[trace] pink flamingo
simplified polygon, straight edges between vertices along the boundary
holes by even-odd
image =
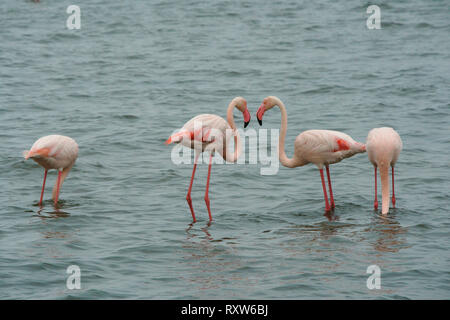
[[[78,145],[72,138],[59,135],[48,135],[37,140],[29,151],[27,150],[23,151],[23,155],[26,160],[30,158],[32,159],[45,169],[44,178],[39,205],[42,205],[46,179],[48,170],[53,169],[58,170],[58,177],[52,192],[52,197],[55,205],[57,204],[61,187],[64,181],[75,162],[78,155]]]
[[[402,149],[402,141],[398,133],[394,129],[386,127],[372,129],[369,133],[366,142],[368,157],[374,167],[375,181],[375,194],[374,207],[376,211],[378,209],[377,190],[377,167],[380,167],[380,173],[382,192],[382,214],[387,214],[389,210],[389,173],[388,175],[389,165],[392,169],[392,202],[394,209],[396,202],[394,184],[394,167]]]
[[[285,106],[280,99],[274,96],[268,96],[263,101],[256,114],[259,124],[262,125],[262,119],[265,112],[275,106],[279,107],[281,111],[281,126],[279,140],[279,158],[281,163],[286,167],[292,168],[302,166],[312,162],[319,168],[323,188],[325,203],[325,211],[327,212],[335,208],[335,204],[332,190],[329,169],[329,165],[336,163],[357,153],[361,153],[365,152],[365,145],[355,141],[348,135],[341,132],[328,130],[312,130],[304,131],[296,137],[294,144],[294,156],[290,160],[285,153],[285,139],[287,128],[287,114]],[[326,167],[330,197],[331,207],[328,200],[323,171],[324,164]]]
[[[236,97],[230,103],[227,110],[227,122],[222,117],[212,114],[202,114],[195,117],[190,120],[176,133],[170,136],[165,144],[176,143],[180,143],[185,146],[195,150],[195,157],[193,170],[188,191],[186,198],[193,218],[193,222],[196,222],[195,215],[192,204],[191,193],[198,157],[202,152],[209,151],[210,155],[205,195],[204,199],[206,204],[209,216],[209,220],[212,221],[212,217],[210,207],[209,188],[212,160],[215,150],[228,162],[236,162],[241,153],[241,143],[239,134],[236,128],[233,116],[233,111],[235,107],[243,113],[244,123],[244,129],[250,123],[250,114],[247,108],[247,103],[245,99],[241,97]],[[234,137],[234,152],[230,154],[227,150],[227,146],[228,142],[233,135]]]

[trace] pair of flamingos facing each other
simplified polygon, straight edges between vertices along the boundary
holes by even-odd
[[[398,133],[391,128],[377,128],[370,131],[365,145],[357,142],[345,133],[329,130],[311,130],[305,131],[298,135],[294,142],[294,154],[292,158],[288,158],[285,152],[285,139],[287,128],[287,115],[286,108],[281,100],[274,96],[268,96],[263,101],[256,114],[260,126],[265,112],[277,105],[281,110],[281,126],[279,138],[279,160],[286,167],[293,168],[312,163],[318,167],[320,174],[324,196],[326,214],[334,209],[335,205],[330,176],[329,165],[339,162],[358,153],[368,152],[368,156],[375,169],[375,193],[374,208],[378,210],[377,189],[377,170],[379,166],[382,186],[382,213],[387,215],[389,208],[389,192],[388,169],[392,166],[392,187],[393,191],[392,202],[395,208],[394,177],[394,167],[402,147],[402,143]],[[243,113],[244,121],[244,129],[249,124],[250,118],[246,100],[241,97],[236,97],[230,103],[227,110],[227,121],[217,115],[209,114],[201,114],[191,119],[176,133],[170,136],[165,144],[178,143],[195,150],[195,159],[191,178],[186,198],[194,221],[196,221],[194,210],[192,204],[191,193],[198,157],[202,153],[209,150],[210,154],[205,194],[205,199],[210,221],[212,220],[209,195],[209,187],[213,154],[216,150],[227,162],[236,162],[241,153],[241,140],[234,121],[233,114],[234,107]],[[227,143],[231,137],[230,132],[233,132],[234,140],[234,152],[230,154],[227,150]],[[325,165],[327,175],[330,201],[329,203],[323,170]],[[212,136],[212,129],[221,134]]]
[[[259,123],[261,126],[264,113],[275,106],[279,107],[281,111],[281,127],[279,139],[279,160],[285,166],[291,168],[303,166],[309,163],[315,164],[319,169],[325,201],[325,212],[330,212],[335,206],[329,170],[329,165],[339,162],[358,153],[367,152],[369,159],[375,168],[375,192],[374,209],[378,210],[377,189],[377,170],[379,166],[382,188],[382,214],[387,214],[389,210],[389,167],[392,167],[392,203],[395,208],[394,173],[394,167],[402,147],[402,142],[397,132],[391,128],[376,128],[371,130],[368,135],[366,145],[357,142],[348,135],[338,131],[326,130],[307,130],[298,135],[294,142],[294,154],[292,158],[288,158],[284,149],[285,139],[287,128],[287,114],[285,106],[280,99],[274,96],[268,96],[263,101],[256,114]],[[233,114],[234,107],[243,113],[244,121],[244,129],[250,123],[250,116],[246,100],[241,97],[236,97],[230,103],[227,110],[227,121],[219,116],[211,114],[201,114],[191,119],[176,133],[170,136],[165,144],[178,143],[195,150],[195,157],[193,169],[188,192],[186,197],[194,222],[197,222],[192,204],[191,192],[199,155],[206,150],[210,152],[208,171],[205,194],[205,199],[210,221],[212,220],[209,195],[209,188],[212,160],[215,150],[228,162],[236,162],[241,153],[241,140],[234,121]],[[45,184],[48,170],[53,169],[58,169],[58,177],[53,190],[52,198],[57,205],[61,186],[78,157],[78,144],[71,138],[59,135],[50,135],[38,139],[33,145],[31,149],[23,152],[25,159],[31,158],[45,169],[44,178],[39,205],[42,205]],[[227,143],[234,136],[234,153],[227,152]],[[324,165],[326,169],[330,198],[329,203],[323,171]],[[221,133],[212,135],[211,130]]]

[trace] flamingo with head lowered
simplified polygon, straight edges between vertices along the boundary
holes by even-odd
[[[48,170],[53,169],[58,170],[58,177],[52,192],[52,197],[55,205],[57,204],[61,187],[64,181],[75,162],[78,155],[78,145],[72,138],[60,135],[50,135],[38,139],[33,145],[31,149],[23,151],[23,155],[26,160],[30,158],[36,162],[45,169],[44,178],[39,205],[42,205],[46,179]]]
[[[386,127],[381,128],[375,128],[370,131],[367,138],[366,145],[369,160],[370,160],[374,167],[375,179],[375,194],[374,207],[376,211],[378,209],[377,190],[377,168],[380,167],[380,173],[382,193],[382,214],[387,214],[389,210],[389,167],[391,167],[392,175],[392,202],[394,209],[396,202],[394,184],[394,168],[402,148],[402,141],[398,133],[394,129]]]
[[[195,150],[195,157],[193,169],[188,192],[186,198],[193,218],[193,222],[197,222],[192,204],[191,192],[199,154],[208,150],[210,153],[205,195],[204,199],[206,204],[209,216],[209,220],[212,221],[209,194],[209,188],[212,160],[213,156],[216,150],[223,158],[226,162],[236,162],[241,153],[241,142],[239,134],[236,128],[233,116],[233,111],[235,107],[242,112],[244,120],[244,129],[250,123],[250,114],[247,108],[247,103],[245,99],[241,97],[236,97],[230,103],[227,110],[227,121],[221,117],[213,114],[202,114],[195,117],[190,120],[177,132],[171,135],[165,143],[167,144],[176,143],[180,143],[185,146]],[[234,152],[231,153],[227,151],[227,146],[232,137],[234,137]]]
[[[268,96],[263,101],[256,114],[259,123],[261,126],[264,113],[275,106],[279,107],[281,111],[281,126],[279,140],[279,161],[286,167],[292,168],[302,166],[311,163],[315,164],[319,169],[321,178],[325,202],[325,211],[328,212],[335,208],[335,204],[331,184],[329,169],[329,165],[336,163],[355,154],[365,152],[365,145],[354,140],[348,135],[338,131],[326,130],[308,130],[303,132],[296,137],[294,144],[294,153],[293,158],[288,158],[285,152],[285,139],[287,128],[287,114],[285,106],[280,99],[274,96]],[[331,206],[328,199],[323,171],[323,166],[325,166],[327,174]]]

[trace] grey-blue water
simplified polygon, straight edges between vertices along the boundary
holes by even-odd
[[[191,299],[328,299],[387,299],[450,298],[449,208],[450,20],[448,1],[204,1],[97,1],[2,0],[0,12],[0,298],[5,299]],[[192,165],[175,165],[171,160],[171,148],[163,143],[174,130],[199,113],[213,113],[225,117],[229,100],[238,95],[246,98],[253,118],[248,129],[260,130],[254,114],[265,95],[279,96],[287,107],[289,123],[285,152],[292,157],[294,136],[307,129],[338,129],[363,142],[371,128],[391,125],[402,136],[404,147],[396,167],[397,208],[384,217],[373,211],[373,167],[363,153],[330,167],[336,201],[335,222],[326,219],[319,173],[314,165],[293,169],[281,167],[276,175],[260,175],[261,164],[213,166],[210,191],[213,221],[209,226],[204,198],[207,166],[199,164],[191,196],[199,221],[193,225],[186,199]],[[20,154],[42,136],[55,133],[73,137],[80,146],[79,158],[62,188],[59,208],[55,209],[50,198],[56,173],[49,173],[43,209],[37,205],[44,171],[34,161],[24,161]],[[81,7],[81,30],[66,29],[67,7],[74,3]],[[366,8],[373,3],[381,8],[381,30],[368,30]],[[81,269],[81,289],[68,290],[66,268],[76,264]],[[369,290],[366,284],[370,264],[381,268],[381,289]],[[274,109],[265,115],[263,129],[280,128],[280,110]],[[238,125],[242,126],[241,116],[234,112]]]

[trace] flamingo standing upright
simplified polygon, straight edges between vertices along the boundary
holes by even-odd
[[[61,187],[64,180],[73,166],[78,156],[78,145],[72,138],[60,135],[48,135],[50,136],[45,136],[37,140],[33,145],[31,149],[23,151],[23,155],[26,160],[30,158],[32,159],[45,169],[44,178],[39,205],[42,205],[46,179],[48,170],[53,169],[58,170],[58,177],[53,189],[52,196],[55,205],[57,204]]]
[[[396,202],[394,184],[394,167],[402,149],[402,141],[398,133],[394,129],[387,127],[383,127],[381,128],[375,128],[370,131],[367,138],[366,145],[369,160],[370,160],[374,167],[375,185],[375,195],[374,206],[375,210],[378,210],[377,190],[377,167],[380,167],[380,173],[382,192],[382,214],[387,214],[389,210],[389,175],[388,173],[390,165],[392,173],[392,202],[394,209]]]
[[[348,135],[338,131],[326,130],[308,130],[303,132],[296,137],[294,144],[294,153],[293,158],[289,159],[285,152],[285,139],[287,128],[287,114],[285,106],[280,99],[274,96],[268,96],[263,101],[256,114],[259,124],[262,125],[262,119],[265,112],[275,106],[279,107],[281,111],[281,126],[279,140],[279,161],[286,167],[292,168],[302,166],[313,162],[319,169],[321,178],[325,202],[325,211],[327,212],[335,208],[335,204],[332,190],[329,169],[329,165],[336,163],[355,154],[365,152],[365,145],[355,141]],[[326,166],[331,206],[328,200],[323,171],[323,166]]]
[[[199,155],[203,152],[209,151],[210,155],[207,180],[204,200],[206,204],[209,216],[209,220],[212,221],[209,194],[209,188],[212,160],[215,150],[228,162],[236,162],[241,153],[241,142],[239,134],[236,128],[233,116],[233,111],[235,107],[243,113],[244,123],[244,129],[250,123],[250,114],[247,108],[247,103],[245,99],[241,97],[236,97],[230,103],[227,110],[227,122],[222,117],[212,114],[202,114],[195,117],[188,121],[178,132],[171,135],[165,143],[167,144],[174,143],[179,143],[194,150],[195,154],[194,164],[188,192],[186,198],[193,218],[193,222],[197,222],[192,204],[191,193],[196,168]],[[227,152],[227,145],[233,135],[234,137],[234,153]]]

